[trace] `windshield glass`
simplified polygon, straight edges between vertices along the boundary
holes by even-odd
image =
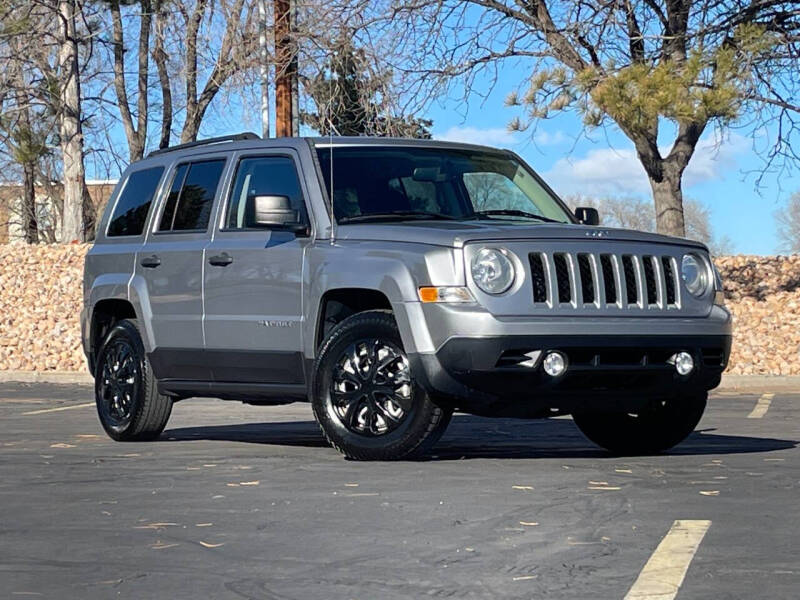
[[[363,222],[393,215],[399,218],[416,218],[495,219],[524,224],[540,221],[572,222],[564,208],[524,165],[505,153],[429,147],[409,147],[339,146],[333,150],[333,190],[334,214],[338,222]],[[317,150],[327,190],[331,189],[331,149],[322,147]]]

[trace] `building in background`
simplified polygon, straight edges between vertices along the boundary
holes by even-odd
[[[59,241],[61,206],[63,195],[63,186],[59,181],[51,184],[36,186],[36,213],[39,232],[39,241],[43,243],[51,243]],[[17,183],[1,183],[0,188],[0,243],[21,242],[25,240],[21,216],[22,186]],[[116,180],[87,180],[86,184],[89,200],[96,220],[100,218],[117,182]]]

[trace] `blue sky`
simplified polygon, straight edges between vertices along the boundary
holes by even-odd
[[[464,100],[463,89],[453,88],[451,95],[431,105],[424,117],[433,119],[433,137],[508,148],[517,152],[538,171],[560,195],[577,194],[600,197],[614,196],[651,198],[649,185],[631,144],[613,125],[583,134],[580,117],[572,112],[539,122],[533,130],[511,134],[506,127],[519,109],[505,107],[504,99],[525,77],[524,69],[511,63],[500,65],[494,87],[488,95],[489,82],[478,77],[473,88],[483,93],[470,95]],[[759,152],[769,148],[764,136],[774,132],[756,132],[736,129],[721,136],[711,129],[703,137],[684,177],[684,196],[698,200],[710,209],[714,234],[719,237],[728,236],[734,252],[744,254],[774,254],[779,250],[773,213],[794,191],[800,191],[800,175],[796,172],[780,176],[766,175],[757,191],[755,172],[761,167]],[[246,130],[260,131],[259,110],[250,107],[250,102],[233,94],[216,98],[201,127],[201,138]],[[119,120],[110,124],[110,138],[116,142],[117,152],[126,158],[127,148]],[[102,179],[119,175],[96,167],[90,159],[86,175]]]
[[[444,100],[432,106],[428,115],[434,122],[433,133],[436,138],[478,143],[513,149],[538,171],[560,195],[614,196],[651,198],[648,181],[629,140],[612,126],[583,134],[580,117],[573,113],[565,113],[538,123],[535,129],[521,133],[510,133],[506,127],[519,109],[504,107],[504,98],[523,80],[519,68],[502,67],[493,91],[484,99],[474,95],[465,103],[460,96],[461,90],[454,90],[452,99]],[[773,212],[794,192],[800,190],[800,176],[796,173],[779,176],[768,174],[756,190],[756,172],[761,166],[760,152],[768,147],[763,135],[769,132],[735,129],[723,134],[710,130],[703,136],[684,176],[684,196],[698,200],[710,209],[714,234],[730,238],[735,253],[750,254],[773,254],[778,250]]]

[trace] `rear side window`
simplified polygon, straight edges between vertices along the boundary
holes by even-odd
[[[114,208],[107,231],[107,236],[111,237],[120,236],[137,236],[142,234],[151,204],[164,171],[162,166],[133,172],[129,175]]]
[[[224,169],[225,159],[220,159],[180,165],[176,170],[159,227],[159,231],[179,231],[206,230],[209,222],[214,199]]]

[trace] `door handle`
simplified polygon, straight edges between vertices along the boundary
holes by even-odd
[[[219,255],[211,256],[208,260],[209,263],[214,266],[226,266],[232,263],[234,258],[225,252],[223,253]]]
[[[148,268],[154,268],[158,267],[161,263],[160,258],[156,255],[151,255],[153,256],[142,258],[140,261],[141,266]]]

